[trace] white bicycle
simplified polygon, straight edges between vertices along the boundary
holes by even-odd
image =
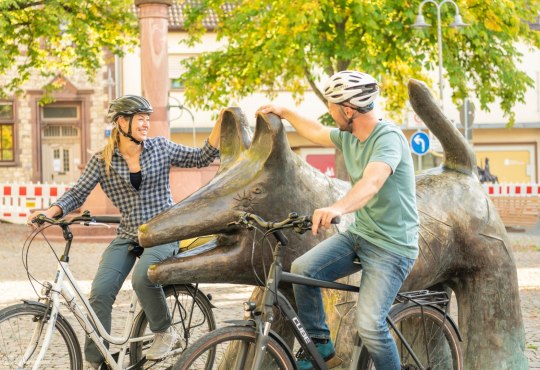
[[[84,332],[94,341],[102,354],[109,369],[160,369],[171,368],[176,359],[189,344],[203,335],[215,329],[216,325],[209,297],[199,290],[197,285],[171,285],[163,287],[167,300],[173,323],[181,338],[181,346],[159,361],[146,360],[145,352],[153,342],[153,333],[149,330],[146,317],[143,310],[137,310],[137,297],[133,291],[122,336],[114,336],[107,333],[80,288],[69,266],[70,251],[73,238],[69,226],[74,223],[80,223],[87,226],[107,225],[111,223],[119,223],[119,217],[104,216],[94,217],[87,212],[82,215],[68,220],[62,219],[58,220],[50,219],[40,215],[37,221],[40,225],[47,224],[61,226],[66,243],[62,257],[57,256],[58,266],[53,284],[49,282],[40,283],[42,287],[38,301],[25,300],[21,303],[0,310],[0,369],[60,369],[83,370],[83,358],[79,341],[71,324],[60,311],[60,306],[65,306],[74,316]],[[43,230],[43,226],[32,233],[23,247],[23,263],[30,279],[34,279],[28,269],[28,260],[29,248],[35,236]],[[115,345],[115,352],[107,348],[105,342]]]

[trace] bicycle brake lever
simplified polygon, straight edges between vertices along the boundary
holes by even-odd
[[[108,228],[111,228],[112,226],[106,223],[102,223],[90,221],[82,221],[79,223],[85,226],[104,226]]]

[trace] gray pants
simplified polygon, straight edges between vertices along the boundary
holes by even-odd
[[[130,249],[134,242],[128,239],[115,238],[102,254],[97,272],[92,284],[89,300],[92,307],[106,330],[110,334],[112,306],[123,283],[135,264],[137,258]],[[152,283],[148,278],[147,273],[148,267],[172,256],[178,248],[179,243],[175,242],[145,249],[136,265],[132,275],[132,286],[147,317],[150,329],[154,332],[163,332],[170,326],[171,317],[167,307],[163,290],[161,285]],[[103,357],[91,339],[86,338],[85,347],[85,356],[87,361],[99,363],[103,361]]]

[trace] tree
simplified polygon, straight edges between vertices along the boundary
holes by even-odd
[[[35,73],[43,77],[55,77],[59,75],[68,75],[77,69],[83,69],[91,79],[102,64],[105,49],[117,55],[123,55],[124,51],[138,42],[138,26],[135,14],[130,10],[131,0],[0,0],[0,37],[2,42],[0,57],[0,74],[4,75],[0,89],[0,96],[20,91],[22,85]],[[50,91],[55,86],[45,86],[46,91]]]
[[[233,2],[221,0],[202,0],[185,4],[187,44],[197,43],[205,30],[201,22],[211,10],[220,19],[216,30],[218,39],[228,40],[224,49],[205,53],[184,61],[186,71],[182,76],[185,89],[186,103],[202,109],[213,109],[227,104],[228,100],[242,97],[261,90],[271,97],[281,90],[291,91],[296,99],[300,99],[309,86],[325,102],[317,84],[338,70],[359,69],[375,76],[380,80],[387,111],[396,117],[400,115],[407,99],[407,80],[412,77],[430,82],[427,71],[436,69],[438,64],[436,27],[423,31],[412,28],[420,1],[384,0],[375,1],[359,0],[238,0]],[[528,22],[534,22],[540,8],[539,2],[527,0],[488,2],[474,0],[458,1],[464,21],[471,25],[460,30],[445,27],[443,31],[444,63],[454,102],[458,105],[466,96],[477,96],[483,110],[497,99],[510,124],[514,121],[513,105],[524,100],[524,92],[533,85],[533,80],[517,67],[521,55],[516,48],[518,42],[540,48],[540,33],[530,30]],[[427,21],[436,25],[434,6],[425,6],[423,11]],[[453,8],[443,13],[442,25],[452,24]]]

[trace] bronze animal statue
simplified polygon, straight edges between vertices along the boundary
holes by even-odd
[[[444,161],[441,166],[417,175],[417,202],[420,215],[420,256],[401,290],[434,289],[452,289],[457,297],[459,326],[464,339],[462,346],[466,369],[527,369],[527,360],[524,354],[525,336],[521,313],[516,268],[507,234],[494,206],[483,190],[477,176],[474,152],[460,133],[443,114],[424,83],[412,79],[409,83],[410,100],[414,109],[441,143],[444,150]],[[245,210],[259,214],[268,220],[284,218],[290,210],[309,215],[314,209],[332,203],[350,188],[347,183],[327,177],[310,166],[290,150],[281,120],[275,115],[258,115],[253,139],[240,109],[232,108],[225,113],[222,125],[221,166],[215,177],[204,187],[141,227],[139,234],[140,243],[145,247],[202,235],[215,234],[217,239],[151,267],[148,274],[153,281],[164,283],[236,283],[257,285],[252,269],[252,261],[259,274],[263,273],[263,258],[267,267],[271,256],[264,248],[252,250],[253,234],[247,230],[228,227],[228,223],[235,220],[237,210]],[[335,336],[338,355],[348,360],[351,345],[355,298],[346,293],[326,295],[327,312],[332,332]],[[288,235],[295,248],[290,250],[283,267],[288,271],[291,261],[334,231],[328,231],[315,237],[307,233],[301,237],[293,233]]]

